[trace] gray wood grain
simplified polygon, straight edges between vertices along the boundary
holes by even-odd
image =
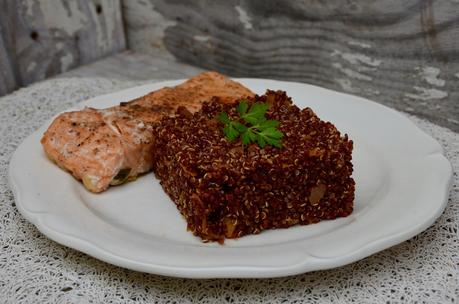
[[[131,51],[124,51],[117,54],[98,60],[97,61],[71,70],[56,76],[60,78],[65,77],[91,77],[89,78],[99,77],[109,79],[132,81],[133,80],[160,80],[185,79],[193,76],[203,71],[202,69],[186,64],[177,61],[169,56],[162,56],[158,54],[154,56],[140,53],[135,53]]]
[[[392,0],[375,1],[359,0],[342,1],[244,0],[214,1],[207,0],[179,1],[153,0],[126,0],[122,2],[129,48],[154,54],[163,50],[186,62],[208,69],[215,69],[231,75],[283,79],[310,83],[366,97],[398,109],[423,117],[459,132],[459,11],[459,1],[408,0],[404,1]]]
[[[5,72],[5,74],[13,75],[16,80],[15,86],[22,86],[68,70],[72,68],[118,52],[125,48],[125,38],[122,23],[120,0],[64,0],[60,1],[48,0],[21,0],[17,1],[1,0],[0,19],[2,40],[8,64],[15,72]],[[11,90],[11,84],[1,86]]]
[[[0,35],[0,96],[3,95],[12,90],[16,87],[16,83],[13,72],[11,65],[10,67],[10,62],[8,54],[3,40]]]
[[[13,44],[11,39],[11,35],[7,35],[12,30],[11,25],[8,18],[0,11],[0,96],[1,96],[15,89],[18,85],[20,80],[19,81],[17,70],[15,65],[13,64],[15,61],[14,53],[12,48]],[[4,0],[0,0],[0,6],[3,10],[3,12],[10,11],[15,11],[17,3],[13,1]]]

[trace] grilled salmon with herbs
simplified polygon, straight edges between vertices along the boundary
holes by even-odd
[[[204,72],[175,87],[166,87],[129,102],[123,102],[118,106],[105,109],[86,108],[80,111],[62,113],[53,121],[45,133],[41,141],[47,156],[62,168],[70,172],[76,179],[81,180],[86,188],[93,192],[101,192],[105,190],[111,185],[118,185],[134,179],[139,175],[150,171],[152,167],[152,154],[153,141],[152,126],[164,116],[172,116],[179,107],[183,107],[192,112],[198,111],[201,107],[202,103],[216,97],[223,103],[233,103],[239,99],[255,95],[251,91],[242,85],[216,72]]]

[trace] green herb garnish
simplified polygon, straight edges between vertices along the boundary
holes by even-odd
[[[282,147],[281,140],[284,134],[276,128],[279,126],[279,121],[266,119],[265,115],[270,105],[266,103],[255,103],[249,108],[247,101],[242,101],[238,104],[237,108],[240,118],[233,120],[231,120],[227,113],[223,112],[218,115],[218,120],[224,124],[223,132],[228,140],[233,141],[240,137],[241,141],[245,145],[252,143],[257,143],[262,149],[266,144],[280,148]]]

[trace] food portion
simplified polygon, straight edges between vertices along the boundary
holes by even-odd
[[[203,102],[208,101],[216,95],[222,103],[231,103],[238,99],[254,95],[251,91],[242,85],[216,72],[204,72],[175,87],[166,87],[129,102],[124,102],[117,106],[106,109],[97,109],[89,108],[79,111],[63,113],[56,118],[45,133],[41,141],[47,156],[62,168],[71,172],[74,177],[82,181],[87,189],[93,192],[100,192],[105,190],[111,185],[117,185],[136,178],[140,174],[150,171],[152,167],[153,141],[153,125],[163,117],[174,114],[178,107],[184,107],[190,112],[194,112],[200,109]]]
[[[283,228],[298,224],[304,225],[318,222],[322,220],[348,216],[353,210],[355,183],[351,176],[353,168],[351,164],[353,143],[346,135],[342,136],[332,123],[321,121],[310,108],[300,110],[284,92],[268,90],[265,95],[251,97],[244,101],[237,97],[236,103],[222,103],[221,98],[214,98],[195,113],[180,107],[174,117],[165,117],[152,128],[156,138],[153,151],[153,171],[187,222],[189,230],[206,241],[224,242],[224,238],[235,238],[250,234],[257,234],[266,229]]]
[[[214,72],[205,72],[173,88],[166,87],[134,100],[106,109],[86,108],[80,111],[63,113],[56,118],[45,133],[41,141],[48,157],[79,180],[92,192],[102,192],[112,185],[118,185],[134,179],[140,174],[153,170],[165,191],[175,203],[187,222],[188,229],[203,240],[223,243],[226,238],[236,238],[249,234],[257,234],[264,230],[316,223],[322,220],[348,216],[353,210],[355,184],[352,178],[352,156],[353,142],[339,132],[331,123],[322,121],[308,108],[300,110],[284,92],[268,90],[264,96],[256,95],[242,85]]]

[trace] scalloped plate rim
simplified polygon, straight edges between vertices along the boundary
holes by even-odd
[[[33,212],[25,208],[22,199],[20,183],[15,175],[15,164],[18,151],[23,144],[19,145],[10,162],[9,172],[9,182],[15,198],[17,208],[23,216],[37,227],[40,232],[57,242],[85,253],[105,262],[138,271],[177,277],[200,278],[260,278],[284,276],[298,274],[311,271],[328,269],[345,265],[356,261],[409,239],[429,227],[442,213],[446,205],[450,188],[452,184],[452,166],[443,155],[443,149],[435,140],[426,134],[407,118],[400,113],[383,105],[368,100],[363,98],[318,87],[307,84],[264,79],[236,78],[237,81],[244,82],[270,81],[275,83],[293,84],[331,92],[335,94],[352,97],[360,102],[368,102],[395,117],[408,121],[413,132],[427,136],[434,151],[423,156],[440,155],[439,161],[443,162],[444,168],[435,172],[442,178],[444,187],[438,191],[437,211],[429,217],[424,219],[409,229],[382,238],[376,239],[366,245],[344,255],[327,259],[321,259],[305,253],[303,262],[295,263],[287,266],[277,267],[221,266],[197,267],[175,267],[170,265],[148,264],[124,258],[97,245],[84,240],[84,236],[73,236],[51,229],[42,218],[49,212]],[[91,103],[92,100],[115,95],[124,92],[136,90],[147,91],[149,87],[158,86],[174,85],[184,80],[174,80],[141,85],[116,92],[94,97],[80,103],[68,110],[74,110]],[[43,127],[33,133],[39,132]],[[44,125],[49,125],[50,120]]]

